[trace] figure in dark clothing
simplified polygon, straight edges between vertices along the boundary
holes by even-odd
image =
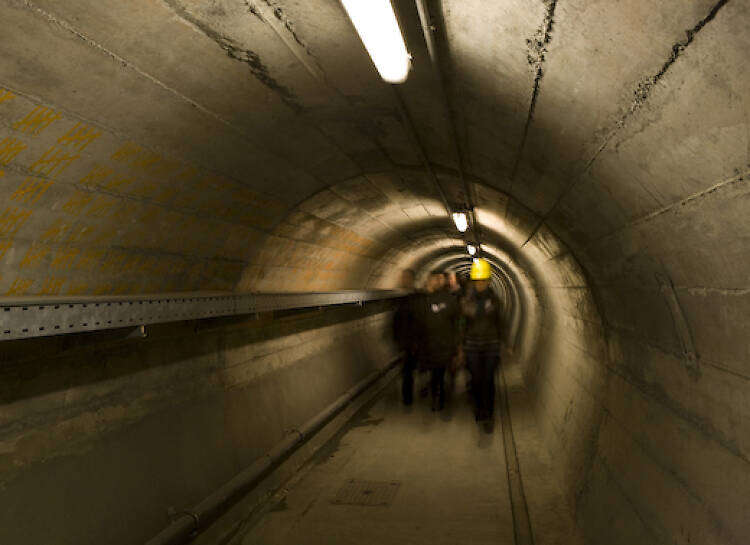
[[[481,258],[474,261],[471,271],[472,285],[461,305],[465,321],[464,336],[464,350],[467,366],[471,374],[471,388],[474,399],[476,420],[491,423],[494,412],[495,388],[495,373],[500,362],[501,335],[503,331],[501,302],[489,285],[491,272],[489,263]]]
[[[457,274],[454,272],[450,272],[446,274],[446,287],[447,291],[457,297],[460,297],[462,292],[462,288],[459,282]]]
[[[460,313],[460,308],[455,297],[443,289],[443,273],[439,271],[432,271],[428,280],[425,293],[418,299],[417,308],[419,339],[419,357],[420,367],[431,372],[430,387],[432,395],[432,407],[434,411],[442,410],[445,403],[445,389],[444,380],[445,370],[460,351],[459,327]]]
[[[454,296],[459,304],[460,304],[463,293],[462,287],[455,272],[447,272],[445,275],[446,279],[445,286],[445,291]],[[459,372],[464,363],[462,357],[455,357],[447,369],[447,387],[452,394],[455,390],[456,384],[456,379]],[[459,329],[461,329],[462,321],[460,323]]]
[[[393,319],[393,336],[396,344],[403,354],[402,398],[405,405],[411,405],[413,401],[414,375],[417,365],[417,358],[418,340],[415,319],[415,307],[420,295],[414,292],[415,275],[413,270],[405,269],[402,273],[400,287],[412,293],[398,300]]]

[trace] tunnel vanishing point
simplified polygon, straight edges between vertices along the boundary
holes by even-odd
[[[408,78],[397,86],[382,81],[340,0],[0,0],[0,545],[459,543],[650,545],[747,545],[750,540],[750,5],[745,0],[392,0],[411,60]],[[401,270],[411,267],[420,279],[434,268],[464,273],[470,265],[467,242],[490,261],[507,324],[495,431],[477,430],[460,380],[447,412],[437,416],[417,403],[408,412],[398,400],[398,352],[389,329]],[[450,217],[456,210],[467,213],[470,228],[462,235]]]

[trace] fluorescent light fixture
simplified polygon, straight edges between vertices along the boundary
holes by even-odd
[[[463,212],[454,212],[452,215],[453,219],[458,230],[462,233],[466,231],[468,227],[468,222],[466,214]]]
[[[403,83],[407,78],[410,66],[410,57],[408,53],[390,0],[342,0],[343,5],[356,30],[382,78],[389,83]]]
[[[467,250],[470,255],[473,256],[476,254],[477,249],[474,245],[468,244],[467,246]]]

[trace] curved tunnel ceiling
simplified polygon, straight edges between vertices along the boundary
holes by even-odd
[[[270,251],[279,257],[291,253],[311,269],[346,259],[339,251],[373,258],[408,237],[402,226],[445,213],[402,126],[388,86],[380,82],[338,2],[138,1],[120,5],[82,1],[59,3],[37,0],[3,6],[12,54],[3,59],[5,157],[4,270],[0,291],[11,294],[125,292],[256,287],[251,278],[270,261],[262,249],[267,233],[286,239]],[[532,5],[443,1],[434,10],[445,31],[449,89],[458,127],[459,145],[469,174],[512,196],[531,211],[523,216],[519,247],[549,226],[565,240],[588,266],[606,275],[608,257],[601,246],[635,236],[664,223],[672,206],[719,184],[718,190],[706,195],[705,207],[716,206],[739,190],[748,167],[747,120],[735,115],[747,107],[747,79],[742,72],[747,43],[741,30],[747,7],[735,2],[713,9],[709,2],[663,3],[643,19],[635,6],[540,3]],[[441,106],[413,4],[397,2],[415,67],[402,92],[428,157],[444,173],[457,168]],[[394,232],[385,248],[358,231],[354,211],[333,213],[328,187],[338,187],[342,201],[377,208]],[[294,222],[330,232],[313,259],[288,232]],[[679,269],[685,255],[704,245],[707,234],[697,231],[697,239],[679,252],[652,243],[649,254],[668,254],[664,267]],[[316,287],[351,287],[346,275],[334,273]],[[294,211],[315,194],[323,195],[320,208],[307,206],[307,219]],[[682,206],[671,223],[693,223]],[[465,200],[458,186],[448,193],[454,204]],[[710,113],[691,97],[710,97]],[[683,284],[706,285],[705,279],[685,277]],[[37,267],[56,273],[44,279]],[[727,262],[739,256],[727,248]]]
[[[435,185],[422,166],[388,86],[381,82],[337,2],[138,0],[125,4],[38,0],[3,4],[8,52],[1,61],[3,196],[0,293],[7,295],[122,293],[211,289],[268,290],[327,289],[393,285],[392,271],[410,261],[425,235],[456,239]],[[501,236],[503,251],[541,261],[575,256],[598,285],[658,290],[657,274],[683,289],[739,290],[747,276],[743,262],[748,234],[746,218],[748,155],[746,36],[747,6],[739,2],[694,2],[595,5],[546,2],[532,4],[434,1],[452,113],[448,116],[440,101],[413,3],[396,2],[415,68],[400,91],[422,145],[453,207],[466,202],[448,124],[455,122],[461,163],[477,193],[477,217],[486,237]]]
[[[381,81],[337,0],[7,0],[0,3],[3,30],[0,63],[0,296],[127,294],[205,290],[242,291],[303,291],[395,286],[402,267],[467,266],[465,247],[445,209],[474,202],[481,242],[504,289],[512,295],[523,368],[547,424],[568,495],[589,526],[624,543],[664,543],[672,536],[698,543],[740,543],[747,534],[750,348],[746,341],[750,303],[750,121],[750,3],[737,0],[534,1],[430,0],[443,78],[432,68],[414,1],[394,0],[414,64],[407,82],[395,89]],[[624,520],[650,527],[631,535]],[[622,491],[621,504],[607,503]]]

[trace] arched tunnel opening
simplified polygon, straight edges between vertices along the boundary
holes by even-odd
[[[750,254],[749,5],[739,0],[601,1],[374,0],[369,4],[391,8],[407,49],[405,80],[387,84],[346,10],[364,0],[0,0],[0,544],[286,544],[290,543],[745,544],[750,540]],[[444,411],[433,413],[424,399],[404,408],[399,396],[403,356],[392,335],[393,310],[409,295],[398,283],[403,270],[414,270],[419,286],[434,269],[466,275],[473,264],[467,243],[492,265],[491,288],[502,302],[503,342],[495,423],[488,431],[475,423],[461,370]],[[456,230],[455,212],[467,216],[466,232]]]

